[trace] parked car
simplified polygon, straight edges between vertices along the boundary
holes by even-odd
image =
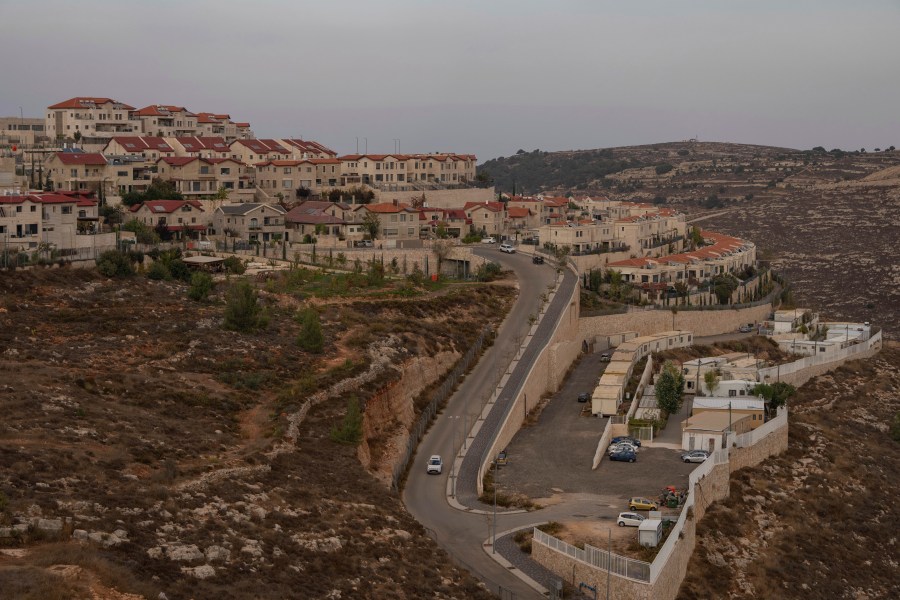
[[[592,396],[591,393],[585,392],[583,392],[578,395],[577,399],[579,403],[584,403],[590,401]]]
[[[640,510],[658,510],[658,503],[643,497],[632,497],[629,502],[629,509],[633,511]]]
[[[743,325],[739,327],[739,332],[742,333],[749,333],[753,331],[753,326],[751,325]]]
[[[492,236],[482,238],[482,243],[491,244],[492,244],[496,243],[496,239]]]
[[[628,436],[618,436],[611,439],[612,443],[628,442],[635,446],[639,448],[641,447],[641,441],[636,438]]]
[[[611,444],[608,448],[608,453],[612,454],[618,452],[628,452],[637,453],[638,450],[637,447],[627,443],[618,443],[616,444]]]
[[[682,455],[682,460],[686,463],[702,463],[708,458],[709,454],[707,451],[701,450],[695,450],[689,452]]]
[[[610,460],[613,461],[635,462],[637,457],[636,453],[628,450],[624,450],[617,452],[611,453],[609,456]]]
[[[623,512],[618,515],[617,521],[618,527],[628,526],[639,527],[642,521],[646,518],[634,512]]]
[[[503,252],[511,254],[516,252],[515,248],[511,243],[507,242],[503,242],[499,247],[500,251]]]
[[[544,257],[539,255],[534,255],[532,259],[533,263],[536,264],[544,264]]]
[[[442,459],[440,455],[432,455],[429,459],[427,467],[427,474],[442,474]]]
[[[602,353],[600,356],[600,361],[603,362],[610,362],[611,360],[611,354],[609,353]]]
[[[496,461],[497,466],[504,466],[508,464],[508,455],[506,450],[501,450],[498,454]]]

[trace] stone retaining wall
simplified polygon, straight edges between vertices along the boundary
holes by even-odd
[[[590,340],[627,331],[636,331],[640,337],[666,331],[679,330],[692,331],[695,336],[706,336],[734,332],[743,324],[764,321],[772,311],[771,305],[766,304],[761,306],[739,309],[705,310],[690,310],[680,311],[675,315],[673,329],[673,316],[670,310],[647,310],[618,314],[581,318],[579,330],[580,340]]]

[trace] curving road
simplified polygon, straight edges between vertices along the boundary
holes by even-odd
[[[475,439],[464,437],[483,407],[529,329],[528,317],[539,312],[540,297],[556,279],[555,269],[549,265],[533,265],[529,255],[506,255],[493,248],[477,249],[476,254],[490,258],[513,270],[518,278],[519,294],[517,301],[501,326],[494,344],[465,379],[420,444],[403,492],[403,500],[409,511],[457,561],[489,585],[495,593],[502,587],[515,593],[519,599],[543,597],[503,566],[486,556],[482,544],[489,536],[489,515],[459,510],[449,506],[446,495],[448,478],[457,476],[452,471],[454,459],[464,443],[472,450],[466,454],[457,488],[458,499],[467,506],[478,507],[474,489],[477,464],[516,387],[521,383],[533,359],[546,343],[559,315],[568,303],[568,291],[558,295],[549,307],[536,333]],[[516,513],[499,515],[497,523],[497,532],[543,522],[556,516],[552,506],[538,514]],[[425,460],[434,453],[444,457],[444,472],[439,476],[425,475]],[[597,503],[586,497],[584,507],[579,511],[569,504],[561,514],[568,515],[574,512],[594,512]],[[570,290],[575,283],[575,276],[566,270],[563,290]]]

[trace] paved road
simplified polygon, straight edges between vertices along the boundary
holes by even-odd
[[[458,561],[489,585],[496,594],[500,585],[516,593],[519,599],[542,597],[498,563],[487,557],[482,549],[482,542],[488,538],[488,520],[485,515],[467,514],[451,507],[447,502],[445,491],[454,457],[460,447],[465,426],[471,429],[472,418],[481,412],[482,404],[498,382],[498,374],[518,346],[517,341],[524,338],[530,328],[527,317],[538,312],[541,295],[556,278],[555,270],[549,265],[533,265],[530,257],[519,254],[505,255],[492,247],[475,251],[514,270],[518,278],[520,291],[517,301],[499,330],[494,344],[465,379],[420,444],[403,492],[403,501],[413,516],[432,531],[437,541]],[[548,517],[520,514],[504,516],[503,520],[498,519],[497,531],[545,521]],[[441,476],[425,475],[425,461],[431,454],[442,454],[446,468]],[[481,429],[484,434],[491,433],[494,423],[495,410]],[[533,345],[541,345],[547,341],[536,334]],[[463,484],[469,489],[474,489],[474,476],[469,475],[471,480]],[[502,401],[497,401],[494,409],[502,409]],[[574,276],[569,274],[569,285],[574,285]],[[467,455],[481,456],[482,451],[471,452]],[[479,443],[485,443],[482,435]]]

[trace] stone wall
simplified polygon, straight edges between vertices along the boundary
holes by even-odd
[[[731,472],[747,467],[758,465],[767,457],[779,454],[787,450],[789,441],[788,427],[784,425],[752,445],[742,448],[731,448],[729,455],[729,464]]]
[[[365,248],[353,249],[349,248],[329,249],[318,248],[315,255],[316,265],[325,265],[330,256],[335,262],[341,253],[347,259],[343,268],[352,268],[357,258],[365,268],[367,262],[373,260],[384,263],[386,268],[391,267],[395,259],[399,274],[409,274],[417,267],[427,275],[434,273],[437,267],[437,260],[431,249],[426,247],[409,249],[387,248]],[[464,276],[462,272],[455,261],[468,261],[468,274],[473,273],[481,265],[490,261],[472,253],[472,246],[455,246],[442,267],[442,274],[449,276]],[[313,255],[310,245],[304,245],[304,250],[291,250],[288,254],[288,260],[299,258],[302,262],[312,263]],[[259,260],[267,260],[260,256]]]
[[[673,330],[673,316],[670,310],[640,310],[627,313],[583,318],[579,319],[579,328],[580,340],[590,340],[627,331],[635,331],[640,336],[649,335]],[[766,319],[772,311],[771,305],[767,304],[761,306],[739,309],[705,310],[686,310],[677,312],[674,318],[674,329],[692,331],[695,336],[704,336],[735,332],[741,324],[760,322]]]

